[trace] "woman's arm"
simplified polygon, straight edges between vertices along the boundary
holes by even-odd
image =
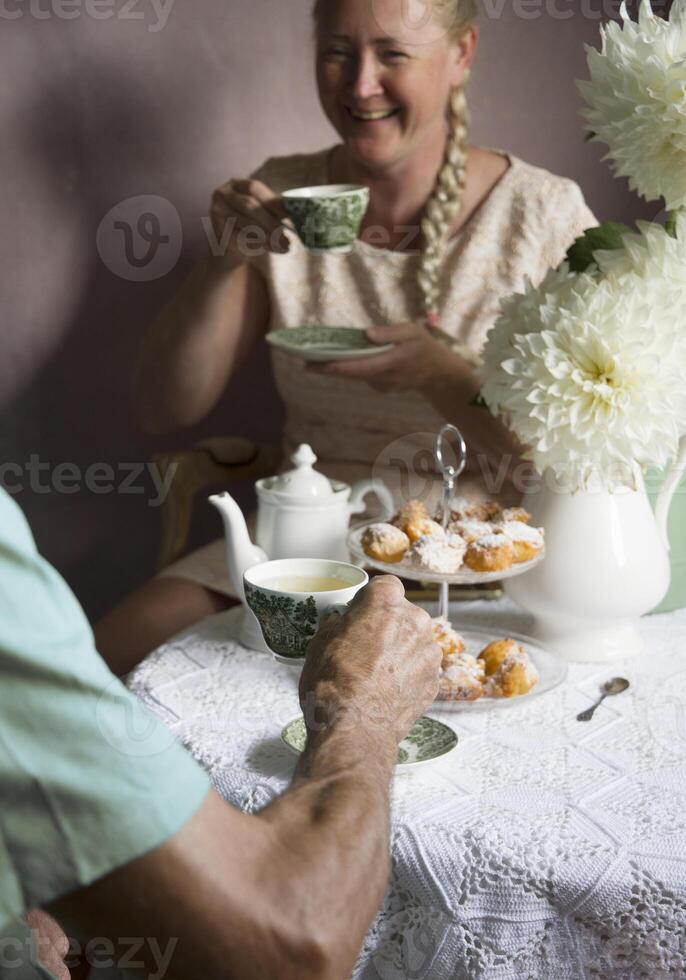
[[[269,187],[257,180],[228,182],[213,193],[210,216],[216,240],[222,243],[221,256],[209,255],[197,265],[178,293],[149,329],[144,339],[135,372],[133,385],[134,403],[144,429],[151,433],[161,433],[195,424],[212,409],[231,377],[252,348],[268,329],[269,305],[267,285],[259,272],[246,262],[241,247],[244,233],[259,234],[265,249],[277,253],[287,252],[289,246],[283,223],[284,212],[280,199]]]
[[[248,264],[231,266],[209,255],[197,265],[174,298],[152,325],[144,338],[135,371],[133,386],[135,408],[145,431],[156,434],[190,426],[201,420],[216,403],[232,375],[268,328],[269,304],[266,285],[260,273]]]

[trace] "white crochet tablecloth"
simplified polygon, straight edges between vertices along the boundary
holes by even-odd
[[[392,875],[384,904],[366,939],[354,973],[355,980],[474,980],[478,978],[553,979],[686,977],[686,610],[642,620],[647,652],[640,658],[606,666],[573,665],[564,684],[536,700],[489,711],[434,714],[453,726],[459,737],[458,749],[436,764],[396,778],[393,786]],[[210,774],[217,790],[231,803],[249,812],[258,810],[288,786],[296,757],[280,742],[280,728],[298,714],[297,671],[265,655],[245,650],[235,641],[238,609],[205,621],[153,653],[129,678],[130,688],[161,717]],[[527,630],[527,617],[505,598],[496,602],[460,604],[451,607],[455,625],[492,627],[494,635]],[[595,699],[601,681],[618,674],[632,681],[629,692],[603,703],[591,723],[578,723],[574,717]]]

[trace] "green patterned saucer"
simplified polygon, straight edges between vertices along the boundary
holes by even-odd
[[[346,360],[376,356],[392,349],[394,344],[377,345],[368,340],[363,329],[346,327],[315,326],[311,327],[302,326],[277,330],[267,334],[266,338],[268,343],[284,351],[307,361],[325,361]]]
[[[432,763],[452,751],[457,746],[458,737],[450,727],[430,717],[423,716],[417,720],[408,734],[399,745],[396,768],[396,772],[404,772],[412,770],[421,765]],[[299,754],[304,750],[307,736],[304,719],[300,717],[288,723],[281,732],[281,738],[290,749]]]

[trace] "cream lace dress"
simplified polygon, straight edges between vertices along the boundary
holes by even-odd
[[[576,184],[508,155],[510,166],[462,231],[449,242],[441,274],[440,326],[451,337],[478,352],[496,318],[500,299],[522,288],[526,276],[538,283],[550,267],[560,263],[569,245],[585,229],[597,223]],[[285,461],[302,441],[310,444],[319,458],[318,468],[330,476],[350,482],[373,475],[385,479],[398,498],[413,488],[412,471],[424,472],[430,438],[446,420],[416,391],[378,392],[364,381],[316,375],[288,355],[272,350],[272,363],[276,384],[287,411],[283,442]],[[349,254],[311,255],[293,234],[288,255],[266,252],[252,259],[267,283],[270,302],[270,330],[306,325],[350,326],[361,327],[422,320],[421,296],[416,281],[418,255],[374,247],[358,240]],[[327,183],[329,150],[269,159],[253,175],[278,193],[290,188]],[[190,579],[229,595],[223,542],[214,542],[169,567],[163,574]],[[482,475],[472,464],[461,481],[461,490],[484,492]],[[448,420],[460,424],[458,415]]]

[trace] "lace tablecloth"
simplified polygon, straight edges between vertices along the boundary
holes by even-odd
[[[573,665],[564,685],[530,702],[483,712],[430,712],[452,726],[459,736],[458,749],[436,764],[396,778],[393,786],[392,874],[384,904],[366,939],[354,973],[355,980],[474,980],[478,978],[553,979],[686,977],[686,610],[643,620],[646,653],[639,659],[603,666]],[[280,728],[298,714],[297,670],[245,649],[235,641],[238,609],[209,619],[153,653],[130,677],[130,686],[208,770],[217,790],[231,803],[249,812],[257,811],[288,786],[296,758],[280,741]],[[526,633],[527,617],[507,600],[453,606],[453,623],[492,627],[496,636],[511,630]],[[595,699],[600,683],[614,674],[629,678],[631,690],[604,703],[590,723],[578,723],[574,717]]]

